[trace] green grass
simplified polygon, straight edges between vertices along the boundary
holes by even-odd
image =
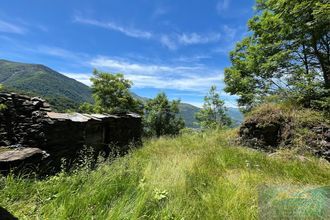
[[[265,186],[294,186],[294,188],[310,188],[330,185],[330,166],[327,162],[313,158],[289,157],[283,156],[271,157],[264,153],[236,146],[230,142],[234,135],[234,131],[216,131],[205,133],[184,134],[176,138],[163,138],[146,141],[143,147],[133,151],[124,157],[115,159],[110,163],[102,163],[94,172],[83,169],[70,174],[61,173],[45,180],[29,180],[21,178],[3,177],[0,181],[0,206],[4,207],[20,219],[193,219],[259,219],[258,197],[261,188]]]

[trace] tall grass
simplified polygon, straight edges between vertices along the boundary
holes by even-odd
[[[281,185],[301,187],[313,187],[330,185],[330,165],[326,162],[312,158],[304,160],[297,158],[278,157],[274,158],[260,152],[236,146],[229,142],[235,134],[233,130],[227,131],[215,131],[203,133],[183,134],[176,138],[160,138],[146,141],[142,148],[134,150],[125,156],[102,164],[95,170],[81,169],[76,172],[69,174],[63,172],[55,176],[42,180],[31,180],[9,176],[0,178],[0,205],[21,219],[257,219],[259,215],[258,198],[261,186],[270,185]]]

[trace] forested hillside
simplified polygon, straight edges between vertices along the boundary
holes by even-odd
[[[0,84],[4,85],[6,89],[11,90],[30,95],[39,96],[46,99],[56,111],[63,111],[71,109],[76,110],[79,106],[79,105],[85,102],[93,102],[91,88],[75,80],[65,76],[43,65],[37,64],[28,64],[4,60],[0,60]],[[195,122],[195,113],[201,109],[197,107],[186,103],[179,103],[180,114],[185,121],[187,127],[196,127]],[[239,110],[234,108],[229,108],[228,113],[232,118],[236,124],[241,122],[243,117]],[[133,94],[134,97],[144,101],[149,99]]]
[[[82,102],[92,102],[91,89],[87,86],[73,79],[67,77],[43,65],[35,64],[29,64],[0,60],[0,83],[4,85],[8,89],[27,94],[40,96],[48,100],[53,107],[58,110],[63,110],[75,108]]]

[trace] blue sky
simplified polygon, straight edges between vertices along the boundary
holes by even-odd
[[[5,59],[23,62],[44,64],[68,76],[84,83],[90,85],[89,79],[94,68],[114,73],[121,72],[134,83],[132,90],[140,96],[153,97],[160,91],[166,92],[170,99],[180,99],[185,102],[201,106],[204,97],[211,85],[216,85],[220,91],[224,88],[223,69],[230,65],[228,53],[234,47],[235,43],[247,35],[246,21],[254,14],[253,8],[254,0],[88,0],[1,0],[0,15],[0,59]],[[221,96],[228,106],[236,106],[235,98],[221,91]]]

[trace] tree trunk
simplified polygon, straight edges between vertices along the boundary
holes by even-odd
[[[319,62],[321,68],[322,74],[323,72],[324,84],[326,89],[330,89],[330,61],[328,56],[324,54],[322,54],[319,50],[317,45],[317,41],[315,35],[313,35],[312,40],[313,47],[314,53],[316,57]]]

